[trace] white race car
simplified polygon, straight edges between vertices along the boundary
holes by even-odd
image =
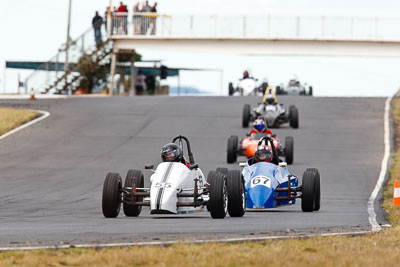
[[[230,172],[225,172],[223,168],[220,168],[215,171],[210,171],[206,179],[198,164],[195,163],[188,139],[181,135],[173,138],[173,143],[178,142],[179,147],[183,150],[183,141],[186,141],[187,153],[189,160],[188,164],[183,157],[183,162],[161,162],[155,170],[153,165],[146,165],[144,169],[149,169],[154,172],[150,178],[151,185],[149,189],[144,187],[144,176],[140,170],[129,170],[123,187],[121,176],[117,173],[108,173],[104,183],[102,199],[102,209],[103,215],[107,218],[114,218],[118,216],[122,202],[123,210],[126,216],[138,216],[141,212],[143,206],[150,206],[150,214],[182,214],[191,213],[203,210],[205,206],[210,213],[212,218],[224,218],[228,212],[231,217],[242,217],[245,212],[245,191],[243,177],[233,175],[231,178]]]
[[[265,90],[268,86],[267,82],[262,83],[260,87],[257,83],[258,80],[254,78],[250,77],[247,78],[241,79],[240,78],[237,88],[234,88],[232,83],[229,83],[229,94],[230,96],[237,95],[243,96],[258,95],[263,95]]]

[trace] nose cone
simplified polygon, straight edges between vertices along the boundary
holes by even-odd
[[[247,207],[250,208],[260,209],[265,208],[269,208],[273,207],[273,191],[269,188],[265,186],[256,186],[252,188],[248,188],[247,194],[248,198]]]

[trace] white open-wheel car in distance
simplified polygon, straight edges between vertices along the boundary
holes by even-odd
[[[154,170],[154,165],[146,165],[144,169],[151,169],[153,173],[150,178],[151,188],[144,188],[144,176],[140,170],[129,170],[123,186],[121,176],[117,173],[108,173],[104,183],[102,199],[102,213],[107,218],[114,218],[118,216],[122,203],[125,215],[131,217],[139,216],[143,206],[150,206],[150,214],[183,214],[201,211],[205,208],[210,212],[212,218],[224,218],[228,212],[231,217],[242,217],[245,212],[245,187],[242,177],[226,172],[224,168],[219,168],[215,171],[210,171],[206,179],[203,173],[194,160],[189,141],[185,136],[179,135],[173,139],[172,143],[163,146],[162,155],[163,161]],[[164,147],[167,154],[169,148],[174,160],[164,160]],[[186,145],[189,162],[186,161],[183,155],[184,141]]]

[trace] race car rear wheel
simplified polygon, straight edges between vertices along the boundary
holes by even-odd
[[[299,126],[299,119],[298,110],[296,106],[291,105],[290,107],[289,105],[289,123],[291,127],[297,129]]]
[[[285,146],[284,150],[285,154],[285,161],[288,163],[286,164],[291,164],[293,163],[294,153],[294,142],[293,137],[289,136],[285,138]]]
[[[227,163],[232,163],[236,162],[237,158],[238,139],[238,137],[236,136],[232,136],[228,139],[227,148]]]
[[[315,186],[315,190],[316,194],[315,199],[315,204],[314,211],[318,211],[320,208],[320,197],[321,193],[320,186],[320,174],[318,169],[314,168],[307,168],[306,171],[311,171],[316,173]]]
[[[102,209],[103,215],[107,218],[116,218],[120,211],[121,202],[121,198],[122,180],[119,174],[115,173],[108,173],[105,180],[103,188],[102,201]]]
[[[219,166],[216,170],[216,171],[221,173],[227,177],[228,177],[228,168],[220,167]]]
[[[142,172],[139,170],[129,170],[126,176],[124,186],[127,187],[131,187],[133,192],[136,192],[136,188],[143,188],[144,186],[144,178]],[[138,216],[141,212],[142,208],[142,206],[137,206],[123,202],[123,210],[125,215],[129,217],[134,217]],[[141,202],[143,197],[135,197],[131,196],[133,197],[135,202]]]
[[[231,81],[229,84],[229,96],[232,96],[233,95],[235,90],[233,86],[233,84]]]
[[[219,218],[221,219],[226,217],[228,202],[228,197],[226,181],[226,177],[222,173],[214,171],[210,171],[207,180],[210,184],[210,196],[208,204],[208,208],[210,212],[212,218],[216,219]]]
[[[242,122],[242,126],[243,128],[247,128],[248,127],[251,115],[251,108],[249,104],[245,104],[243,109]]]
[[[303,175],[302,188],[302,192],[301,203],[302,211],[306,212],[310,212],[314,211],[315,207],[316,190],[315,186],[316,182],[316,172],[306,170]]]
[[[241,172],[240,170],[232,170],[228,172],[227,180],[228,198],[228,212],[231,217],[242,217],[245,213],[246,206],[245,202],[246,200],[245,196],[246,192]]]

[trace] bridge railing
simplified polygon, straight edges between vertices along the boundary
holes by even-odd
[[[300,39],[367,40],[400,40],[400,17],[379,17],[357,16],[323,15],[294,15],[272,14],[245,16],[237,15],[166,15],[154,13],[135,13],[131,16],[127,13],[114,13],[112,36],[124,36],[171,37],[228,38],[257,38]]]

